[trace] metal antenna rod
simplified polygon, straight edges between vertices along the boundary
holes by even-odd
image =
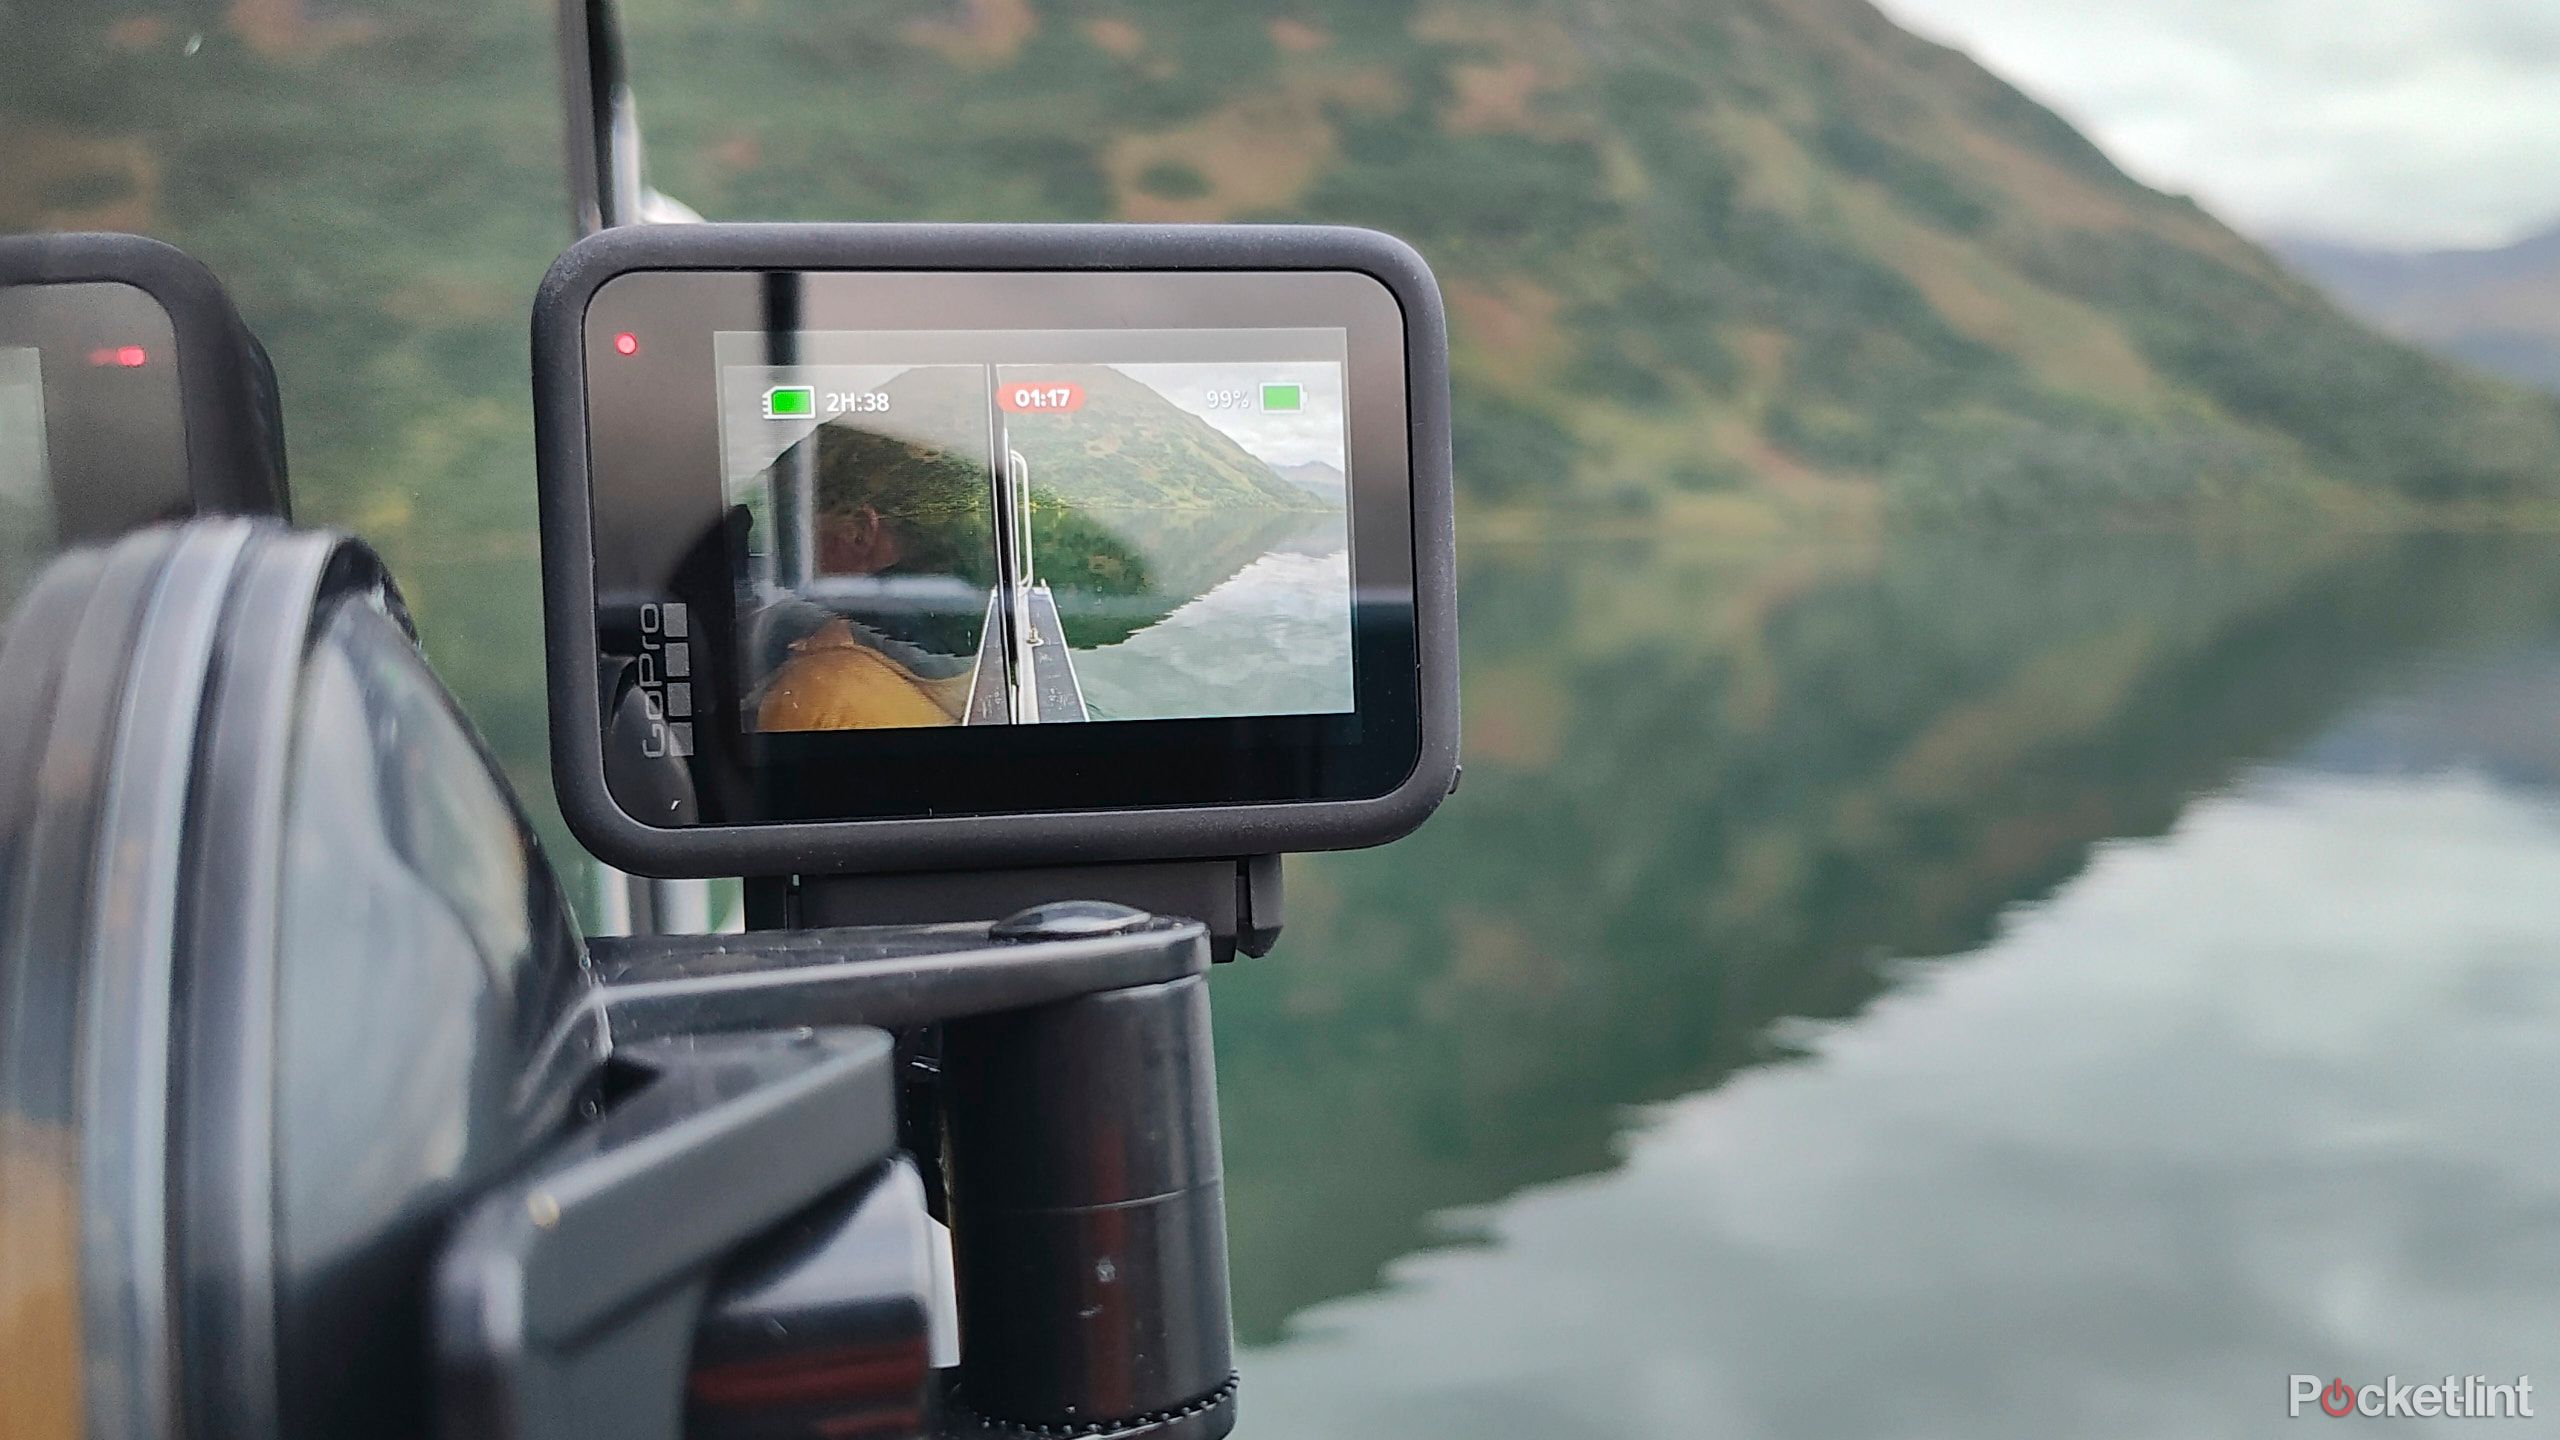
[[[559,0],[558,19],[567,167],[573,230],[581,238],[605,228],[631,224],[697,222],[702,218],[688,207],[654,190],[647,182],[642,139],[626,63],[626,53],[616,0]]]
[[[618,16],[613,0],[560,0],[558,11],[561,77],[572,226],[580,238],[630,221],[633,204],[618,162],[627,133],[633,179],[637,179],[637,126],[630,121],[631,98],[625,70]]]

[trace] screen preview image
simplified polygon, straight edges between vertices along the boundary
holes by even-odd
[[[722,365],[722,413],[730,500],[750,516],[739,594],[748,727],[764,731],[1246,717],[1353,709],[1352,588],[1342,362],[1338,359],[1010,361],[999,355],[978,363]],[[1202,354],[1201,337],[1186,334],[1180,352]]]
[[[15,600],[53,552],[56,538],[48,455],[40,352],[28,347],[0,346],[0,617],[13,607]]]

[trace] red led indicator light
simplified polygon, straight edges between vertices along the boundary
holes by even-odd
[[[628,332],[621,332],[614,337],[613,346],[617,353],[626,356],[637,355],[639,343],[635,334]]]
[[[122,347],[97,349],[91,352],[89,358],[91,365],[102,367],[140,368],[148,363],[148,354],[143,346],[127,345]]]

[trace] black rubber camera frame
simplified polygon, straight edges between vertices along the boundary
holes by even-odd
[[[76,232],[0,237],[0,286],[108,283],[127,285],[147,295],[167,313],[174,331],[191,513],[233,513],[290,517],[279,389],[270,359],[212,273],[189,255],[165,243],[139,235]]]
[[[1337,227],[1270,225],[728,224],[614,227],[579,242],[552,267],[535,302],[533,336],[544,591],[555,784],[565,818],[600,857],[639,874],[662,876],[857,876],[1220,862],[1309,850],[1356,848],[1394,839],[1418,825],[1455,784],[1459,741],[1456,592],[1445,320],[1436,281],[1411,247],[1377,232]],[[1416,766],[1391,792],[1369,799],[677,828],[643,825],[617,804],[606,782],[596,623],[596,577],[583,332],[589,300],[608,282],[629,272],[689,270],[1361,272],[1385,284],[1403,311],[1421,737]]]

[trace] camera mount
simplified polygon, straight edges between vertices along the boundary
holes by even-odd
[[[649,1084],[553,1157],[478,1202],[439,1264],[438,1334],[449,1376],[447,1434],[525,1440],[601,1432],[636,1438],[818,1432],[865,1418],[942,1435],[1223,1436],[1234,1404],[1219,1155],[1204,983],[1208,945],[1203,927],[1102,903],[1037,908],[991,927],[940,925],[592,942],[600,985],[556,1027],[553,1053],[600,1052]],[[940,1026],[938,1117],[961,1316],[961,1365],[927,1375],[922,1186],[900,1159],[893,1032]],[[797,1215],[801,1223],[742,1263],[723,1257]]]
[[[857,925],[930,923],[953,916],[1007,914],[1067,895],[1199,920],[1206,926],[1216,960],[1266,955],[1277,941],[1282,923],[1282,865],[1277,855],[1243,859],[877,876],[800,876],[746,881],[747,923],[755,931]]]

